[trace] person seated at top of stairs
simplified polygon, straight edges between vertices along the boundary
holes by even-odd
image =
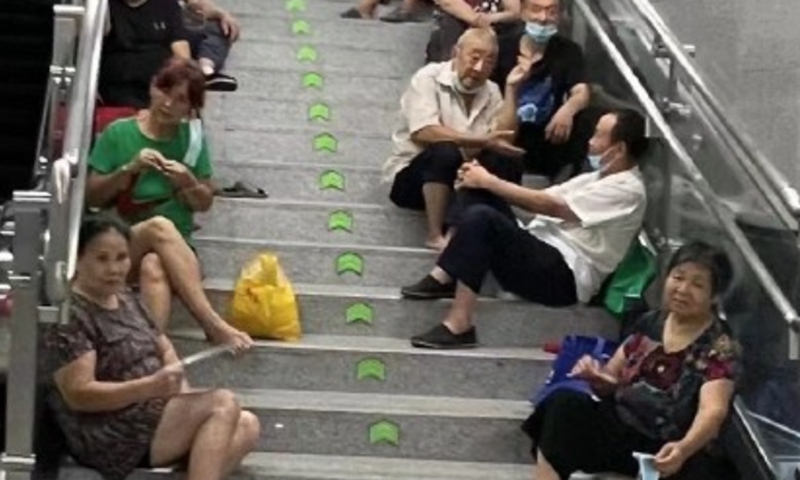
[[[473,204],[466,209],[448,245],[439,258],[436,267],[418,283],[402,288],[403,297],[415,299],[456,298],[442,323],[425,333],[411,338],[412,345],[424,348],[466,348],[477,346],[476,330],[472,325],[472,315],[483,280],[490,271],[504,289],[528,300],[552,306],[564,306],[589,301],[599,290],[604,280],[620,263],[642,225],[646,204],[646,190],[637,160],[646,152],[645,118],[634,110],[621,110],[601,116],[590,144],[590,162],[595,170],[544,190],[528,189],[502,179],[490,173],[477,162],[466,163],[458,173],[457,186],[459,194],[482,197],[483,204]],[[518,222],[509,204],[537,215],[526,227]]]
[[[517,32],[515,39],[519,56],[501,55],[497,68],[499,75],[512,70],[516,64],[526,65],[526,76],[517,89],[505,91],[515,96],[517,107],[514,125],[517,131],[516,144],[525,150],[524,163],[527,172],[546,176],[553,180],[564,175],[565,170],[571,176],[580,172],[584,165],[587,145],[599,116],[594,109],[587,109],[590,103],[590,90],[585,71],[584,57],[581,47],[573,41],[559,34],[560,10],[559,0],[522,0],[521,17],[524,22],[524,31]]]
[[[420,22],[424,20],[424,9],[422,5],[423,0],[402,0],[401,5],[397,7],[389,13],[379,18],[383,22],[393,23]],[[357,6],[349,8],[340,14],[340,18],[353,19],[373,19],[377,9],[382,0],[359,0]]]
[[[426,48],[426,62],[442,62],[448,60],[459,37],[469,28],[491,28],[496,32],[498,41],[498,65],[511,65],[504,69],[496,67],[489,78],[503,88],[508,74],[515,63],[519,48],[519,33],[522,29],[520,22],[520,0],[436,0],[435,24]]]
[[[206,90],[231,92],[238,90],[238,83],[234,77],[221,73],[223,69],[233,43],[237,41],[240,35],[240,25],[236,18],[210,0],[179,0],[183,9],[184,25],[187,31],[193,57],[197,60],[206,78]]]
[[[252,346],[252,338],[228,325],[213,309],[203,290],[200,265],[189,242],[194,225],[194,212],[210,210],[213,200],[211,180],[212,169],[207,147],[200,128],[192,127],[189,121],[204,104],[204,77],[196,62],[184,59],[172,59],[154,79],[151,87],[152,101],[149,109],[140,111],[136,117],[117,120],[104,130],[90,154],[86,197],[87,207],[113,209],[133,226],[132,248],[135,277],[145,297],[163,289],[175,291],[201,325],[211,341],[244,349]],[[152,313],[165,326],[170,310],[168,303]],[[158,258],[145,258],[152,253],[157,254]]]
[[[229,91],[237,89],[235,80],[219,73],[232,41],[238,36],[238,24],[230,15],[203,0],[191,0],[183,9],[177,0],[109,0],[109,12],[101,61],[98,92],[103,104],[113,106],[127,106],[144,109],[148,104],[151,80],[171,57],[190,59],[194,55],[202,61],[209,86],[215,89]],[[186,21],[191,28],[187,29]]]
[[[494,32],[487,28],[472,28],[463,33],[456,46],[452,60],[446,62],[429,64],[415,73],[400,101],[400,125],[393,135],[393,151],[383,168],[383,182],[391,184],[390,200],[398,207],[426,211],[428,230],[425,245],[438,251],[447,243],[444,236],[445,218],[459,167],[468,159],[475,159],[499,177],[518,184],[522,177],[522,167],[520,162],[507,156],[521,155],[522,151],[510,144],[509,139],[514,135],[508,124],[516,109],[512,98],[504,101],[497,85],[488,80],[496,60],[497,44]]]
[[[739,478],[731,462],[708,448],[719,433],[728,415],[740,366],[740,348],[727,324],[719,316],[715,304],[731,282],[732,268],[724,252],[701,242],[690,242],[680,248],[670,261],[664,286],[662,308],[646,314],[634,325],[632,333],[604,367],[589,356],[580,359],[571,372],[573,378],[587,380],[592,391],[555,385],[541,393],[543,399],[522,427],[534,442],[532,452],[535,458],[534,476],[535,480],[568,480],[576,470],[588,473],[613,472],[635,477],[639,469],[633,452],[655,455],[653,466],[662,476],[674,480],[734,480]]]
[[[219,389],[194,390],[189,385],[175,350],[170,341],[154,321],[144,303],[126,287],[126,278],[131,266],[129,247],[130,232],[125,224],[115,219],[101,215],[85,219],[80,228],[76,276],[72,284],[72,302],[68,324],[51,327],[44,335],[55,387],[48,399],[56,420],[64,434],[69,451],[80,463],[96,469],[108,480],[122,480],[136,468],[166,467],[184,462],[188,465],[187,479],[217,480],[227,477],[256,446],[260,433],[259,420],[252,412],[242,410],[233,392]]]

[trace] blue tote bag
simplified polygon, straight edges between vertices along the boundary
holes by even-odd
[[[577,363],[584,355],[590,355],[602,364],[606,363],[615,353],[620,344],[600,337],[594,337],[575,335],[571,335],[564,338],[559,352],[553,362],[551,373],[543,386],[533,392],[528,400],[536,407],[551,394],[558,389],[565,388],[585,393],[591,396],[592,390],[589,384],[584,380],[567,377]]]

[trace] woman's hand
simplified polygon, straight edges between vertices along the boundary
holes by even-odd
[[[186,189],[194,187],[197,183],[197,179],[187,167],[183,163],[172,160],[165,160],[161,162],[160,171],[179,189]]]
[[[237,19],[226,11],[222,11],[220,15],[219,21],[221,29],[230,42],[233,43],[239,39],[241,28]]]
[[[682,467],[688,457],[685,451],[678,442],[670,442],[665,444],[655,456],[653,461],[655,467],[663,477],[668,477],[678,472]]]
[[[149,168],[160,170],[162,162],[166,161],[162,154],[156,150],[144,147],[129,165],[125,170],[134,174],[138,174]]]
[[[168,398],[182,393],[183,388],[185,381],[185,373],[180,363],[173,363],[168,365],[151,375],[152,385],[153,397],[158,398]]]
[[[588,355],[584,355],[575,365],[568,377],[582,379],[587,381],[594,386],[598,384],[606,386],[615,386],[617,383],[617,378],[612,375],[605,370],[598,360]]]

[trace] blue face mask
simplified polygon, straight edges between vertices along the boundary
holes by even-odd
[[[587,158],[591,168],[593,171],[597,171],[601,169],[602,165],[601,160],[602,162],[603,155],[601,154],[593,154],[595,155],[590,154]]]
[[[556,34],[558,30],[556,26],[551,24],[547,24],[543,25],[537,22],[526,22],[525,32],[536,44],[545,44]]]

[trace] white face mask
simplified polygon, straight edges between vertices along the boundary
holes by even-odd
[[[607,155],[613,147],[609,147],[609,148],[602,152],[598,154],[588,154],[587,158],[591,168],[594,171],[600,171],[603,167],[611,164],[615,160],[612,160],[605,165],[602,164],[602,159],[607,156]]]

